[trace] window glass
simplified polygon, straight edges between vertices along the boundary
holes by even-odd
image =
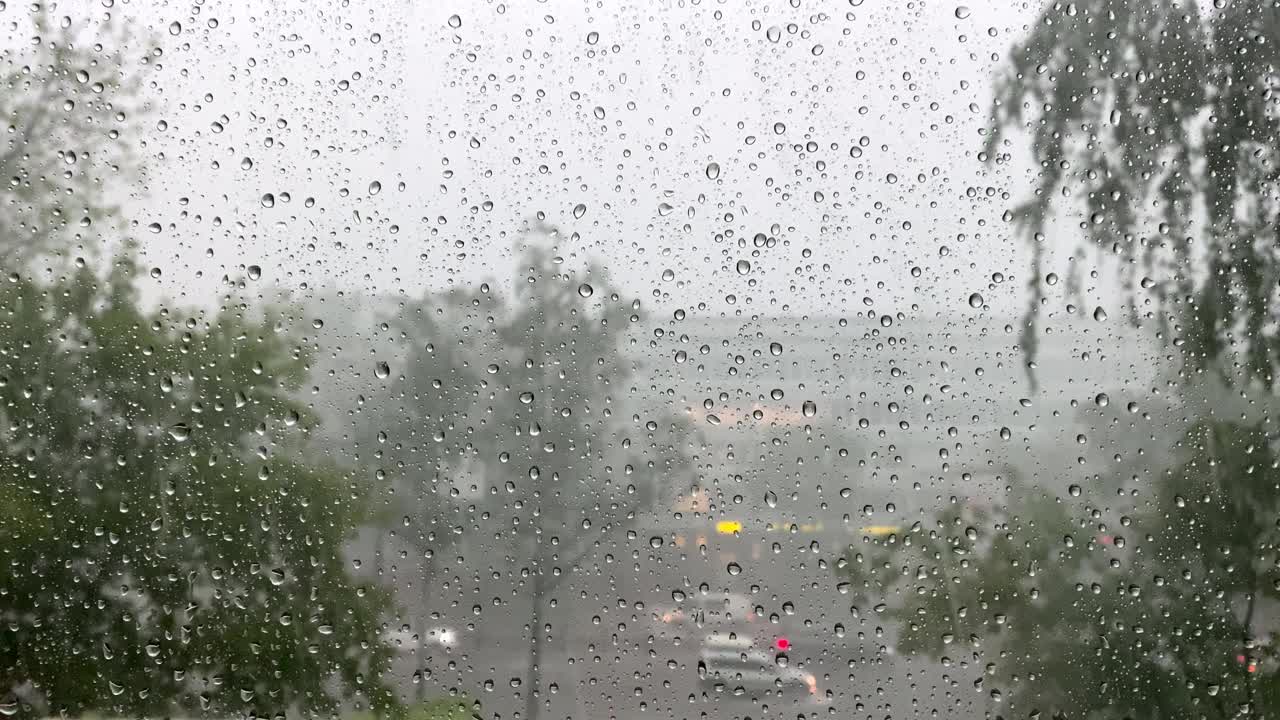
[[[322,0],[0,2],[0,715],[19,718],[515,719],[594,718],[1232,718],[1280,713],[1280,452],[1275,381],[1280,356],[1279,11],[1271,0],[1093,0],[971,4],[925,0],[380,3]]]

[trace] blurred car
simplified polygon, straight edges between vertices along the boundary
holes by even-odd
[[[682,626],[687,622],[688,616],[684,609],[678,606],[667,608],[659,608],[654,611],[653,616],[654,624],[658,626]]]
[[[406,625],[401,628],[385,632],[384,637],[387,642],[394,649],[401,652],[408,652],[418,648],[439,648],[447,651],[451,651],[457,648],[461,640],[459,632],[455,629],[447,626],[439,626],[433,627],[422,633],[415,632]]]
[[[788,667],[779,659],[786,654],[770,652],[760,648],[754,638],[731,632],[714,632],[705,636],[699,652],[698,667],[699,681],[705,686],[724,685],[733,688],[742,687],[750,696],[768,690],[780,689],[811,702],[824,702],[825,698],[819,693],[815,675],[806,671]]]

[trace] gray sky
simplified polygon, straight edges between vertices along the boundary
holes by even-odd
[[[982,195],[988,187],[1021,195],[1029,185],[1025,173],[984,167],[977,161],[994,68],[1030,12],[974,6],[962,20],[954,3],[731,3],[652,3],[406,3],[215,3],[201,7],[116,8],[150,25],[164,56],[154,77],[155,116],[168,124],[145,138],[152,182],[131,204],[149,263],[164,271],[152,292],[191,303],[211,295],[222,276],[259,264],[264,286],[418,294],[423,287],[511,278],[513,243],[537,211],[562,230],[559,245],[571,270],[585,254],[600,259],[629,291],[663,307],[773,314],[867,312],[861,298],[872,297],[878,313],[951,311],[979,291],[997,316],[1008,316],[1021,308],[1025,252],[999,219],[1008,202]],[[755,248],[751,239],[760,231],[778,238],[775,247]],[[153,220],[166,226],[157,236],[142,230]],[[1019,280],[993,286],[994,272]]]

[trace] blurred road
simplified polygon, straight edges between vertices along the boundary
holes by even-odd
[[[543,619],[550,628],[543,656],[542,720],[569,718],[615,719],[752,718],[982,718],[988,698],[974,687],[982,668],[959,662],[947,669],[929,660],[896,655],[892,627],[867,608],[851,608],[850,596],[839,593],[830,560],[790,553],[752,558],[752,552],[731,554],[743,568],[737,576],[727,573],[722,550],[693,555],[656,550],[639,539],[597,557],[585,558],[549,595]],[[448,653],[437,648],[402,653],[395,666],[396,680],[409,699],[419,687],[413,673],[423,672],[422,694],[428,698],[454,692],[481,699],[483,718],[517,718],[522,713],[529,682],[529,581],[510,568],[478,569],[469,562],[440,573],[411,613],[425,619],[411,625],[447,625],[460,629],[462,644]],[[759,636],[759,646],[768,649],[779,635],[790,641],[786,662],[817,677],[818,699],[773,693],[735,693],[733,687],[714,687],[698,682],[698,653],[702,637],[715,627],[661,623],[654,612],[673,606],[673,589],[691,597],[705,584],[707,591],[742,593],[765,612],[753,622],[734,622],[733,631]],[[837,548],[838,536],[818,537],[818,547]],[[813,538],[791,537],[788,545],[807,549]]]

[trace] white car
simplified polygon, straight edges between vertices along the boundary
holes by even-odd
[[[700,683],[710,686],[721,684],[733,688],[740,687],[749,692],[780,688],[785,691],[805,693],[799,696],[813,702],[823,702],[824,698],[819,693],[815,676],[809,672],[784,666],[778,660],[778,656],[757,648],[754,639],[731,632],[714,632],[705,636],[699,653],[698,670]]]

